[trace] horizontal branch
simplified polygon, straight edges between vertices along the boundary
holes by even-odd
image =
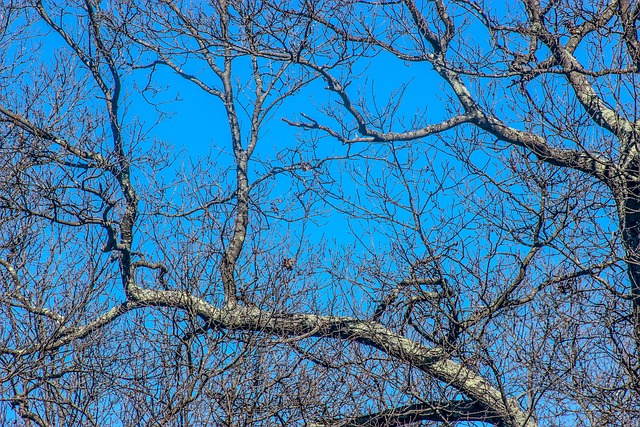
[[[488,412],[475,402],[468,400],[452,400],[444,402],[434,402],[415,404],[397,407],[371,414],[340,420],[334,420],[323,423],[316,423],[313,427],[391,427],[402,426],[421,421],[452,422],[465,421],[479,421],[494,424],[500,423],[500,417]]]

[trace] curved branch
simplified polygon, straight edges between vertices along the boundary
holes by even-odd
[[[328,85],[328,89],[338,95],[342,104],[357,124],[360,136],[353,138],[347,138],[329,127],[305,116],[308,121],[304,122],[285,121],[291,125],[303,128],[322,130],[344,143],[395,141],[407,141],[434,135],[467,123],[472,123],[503,141],[529,150],[540,159],[553,165],[582,171],[604,182],[608,182],[615,173],[613,162],[598,154],[574,149],[552,147],[545,138],[530,132],[519,130],[508,125],[496,117],[488,114],[481,109],[462,78],[462,73],[448,65],[443,52],[436,48],[442,44],[435,39],[436,35],[426,28],[425,19],[412,1],[404,1],[405,5],[409,8],[414,24],[420,29],[423,36],[434,48],[434,53],[423,59],[428,61],[433,65],[434,69],[449,85],[460,102],[464,112],[447,120],[418,129],[404,132],[380,132],[369,128],[367,118],[356,109],[344,86],[324,68],[308,60],[298,59],[298,63],[312,69],[322,76]],[[618,117],[611,119],[615,112],[606,108],[590,86],[579,85],[576,89],[577,95],[581,97],[583,103],[590,105],[601,113],[599,117],[606,117],[607,123],[623,123],[624,119]],[[332,27],[333,31],[338,31],[340,36],[355,43],[363,42],[361,37],[351,35],[342,30]],[[385,43],[381,41],[367,39],[368,42],[389,50]],[[583,82],[587,80],[584,75],[574,72],[573,78]],[[438,13],[447,15],[444,7],[438,7]],[[319,23],[329,25],[319,17],[314,17]],[[584,31],[592,31],[591,27],[585,27]],[[445,23],[448,16],[444,16]],[[626,130],[631,129],[625,125]]]
[[[497,414],[505,426],[534,427],[536,423],[527,412],[520,408],[516,400],[507,398],[484,378],[453,360],[443,349],[438,347],[430,348],[396,333],[386,328],[377,322],[348,317],[295,313],[273,313],[254,307],[227,304],[222,308],[218,308],[186,292],[145,289],[133,286],[131,294],[137,304],[148,306],[172,307],[182,309],[205,320],[211,328],[218,329],[253,331],[284,337],[311,337],[337,339],[359,343],[375,348],[392,357],[410,364],[431,376],[451,385],[478,403],[483,410]]]

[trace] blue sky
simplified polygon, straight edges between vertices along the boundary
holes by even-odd
[[[476,273],[489,281],[505,277],[492,277],[493,270],[501,270],[505,276],[514,271],[513,256],[527,249],[514,244],[501,246],[498,242],[502,232],[477,219],[481,213],[498,219],[501,214],[523,220],[523,229],[531,224],[531,217],[518,218],[515,205],[498,203],[508,198],[489,183],[493,178],[517,195],[525,192],[524,184],[513,181],[506,162],[515,151],[464,128],[457,135],[468,144],[463,152],[453,155],[447,139],[432,138],[408,143],[345,146],[326,134],[293,127],[282,121],[300,119],[299,113],[305,113],[323,123],[336,125],[318,110],[341,111],[336,98],[325,90],[325,82],[317,80],[282,102],[265,126],[255,154],[252,175],[254,179],[276,167],[286,167],[291,163],[334,157],[321,178],[308,171],[299,172],[294,179],[289,174],[279,174],[254,193],[255,205],[251,215],[268,244],[273,244],[272,265],[256,262],[259,267],[277,269],[279,257],[294,257],[319,266],[311,279],[300,278],[299,286],[318,286],[319,299],[308,304],[328,305],[334,302],[332,292],[343,292],[343,312],[370,310],[380,288],[408,275],[410,263],[429,254],[414,233],[401,225],[414,219],[394,203],[407,205],[410,192],[416,203],[424,208],[420,221],[428,237],[446,256],[450,251],[453,261],[445,273],[466,278]],[[219,187],[223,193],[234,183],[232,173],[214,174],[232,166],[232,152],[227,121],[221,101],[182,79],[166,68],[158,68],[153,77],[162,91],[155,96],[149,91],[143,92],[147,70],[136,70],[125,77],[128,107],[124,122],[141,124],[147,135],[144,146],[156,140],[167,143],[170,150],[153,155],[175,157],[170,166],[155,177],[149,178],[145,168],[134,171],[135,182],[143,189],[154,179],[172,180],[177,176],[181,178],[176,188],[166,193],[174,204],[195,203],[194,199],[207,200]],[[407,83],[393,130],[406,130],[416,118],[425,123],[434,123],[449,115],[443,94],[449,91],[427,63],[406,63],[384,53],[369,59],[361,59],[355,64],[349,89],[354,99],[363,98],[370,111],[383,107],[394,92]],[[186,247],[188,238],[210,225],[204,215],[181,228],[168,219],[158,242],[143,242],[152,249],[166,243],[169,248],[177,242]],[[460,280],[468,293],[462,295],[459,304],[465,308],[485,296],[475,294],[475,282]],[[498,109],[510,115],[512,105],[505,89],[497,89],[493,99]],[[196,192],[193,199],[188,199],[190,185],[205,182],[210,172],[212,180],[209,191]],[[59,40],[50,34],[40,59],[46,63]],[[604,215],[599,218],[602,228],[595,238],[601,239],[616,226]],[[332,273],[341,269],[351,278],[330,283]],[[241,59],[237,59],[240,82],[250,79]],[[411,166],[407,175],[398,174],[395,162]],[[300,220],[305,206],[315,211],[308,221]],[[523,196],[523,203],[535,206],[537,194]],[[204,244],[214,246],[220,243],[209,237],[196,236]],[[465,155],[479,170],[473,173],[464,165]],[[247,245],[246,254],[263,242],[259,238]],[[146,101],[158,103],[157,108],[167,114],[159,119],[155,107]],[[393,221],[381,222],[376,214],[384,214]],[[545,277],[541,269],[530,276],[534,279]],[[307,190],[307,186],[325,190],[317,194]],[[339,196],[354,201],[355,207],[341,201]],[[357,218],[350,218],[340,210],[353,211]],[[194,61],[185,65],[198,69],[202,65]],[[483,35],[471,31],[481,45]],[[379,274],[379,283],[366,282]],[[162,250],[149,252],[161,259]],[[207,271],[208,277],[217,278],[217,272]],[[280,215],[297,221],[277,220]],[[147,231],[142,218],[139,228]],[[366,180],[370,187],[357,184]],[[489,148],[479,149],[484,142]],[[100,99],[87,102],[99,104]],[[116,293],[108,297],[122,297]]]

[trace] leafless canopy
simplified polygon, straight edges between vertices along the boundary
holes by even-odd
[[[485,1],[481,0],[301,1],[216,0],[64,1],[3,0],[0,15],[0,424],[22,426],[311,426],[492,425],[504,427],[570,426],[634,426],[640,423],[640,170],[639,131],[640,3],[626,0]]]

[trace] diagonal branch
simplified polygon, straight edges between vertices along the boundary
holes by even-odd
[[[107,162],[105,158],[101,154],[77,148],[67,141],[40,127],[18,114],[0,105],[0,113],[8,118],[3,121],[7,121],[21,129],[26,131],[35,137],[50,141],[58,145],[68,152],[85,160],[94,162],[96,166],[108,170],[113,173],[117,172],[115,168]]]
[[[18,349],[13,349],[6,347],[0,347],[0,354],[5,353],[20,357],[36,353],[42,351],[51,351],[67,345],[72,342],[86,337],[90,334],[108,325],[124,314],[135,309],[142,307],[144,305],[134,301],[128,301],[110,309],[90,322],[82,326],[75,327],[61,328],[57,331],[56,335],[48,342],[43,342],[37,345]]]
[[[573,54],[578,42],[572,42],[563,47],[559,36],[548,31],[544,23],[541,6],[538,0],[528,0],[524,2],[530,17],[531,29],[550,50],[562,69],[578,100],[595,123],[611,132],[618,137],[623,145],[620,150],[625,153],[631,148],[635,151],[636,147],[628,147],[631,134],[637,130],[633,123],[619,114],[605,103],[597,93],[585,74],[583,67]],[[602,26],[613,17],[614,5],[610,4],[601,15],[599,21],[595,24]],[[581,30],[579,34],[590,32],[595,29],[594,23]]]

